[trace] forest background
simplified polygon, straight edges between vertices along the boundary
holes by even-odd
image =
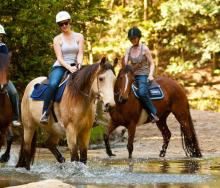
[[[55,60],[55,57],[52,45],[53,37],[61,31],[55,22],[55,14],[61,10],[66,10],[72,15],[72,26],[75,31],[80,32],[85,36],[85,53],[84,64],[96,62],[103,56],[107,56],[110,60],[116,57],[120,58],[124,55],[124,51],[130,44],[127,38],[127,32],[130,27],[137,26],[142,30],[143,36],[141,41],[146,43],[152,52],[156,67],[155,77],[165,75],[171,77],[176,80],[185,87],[190,103],[191,108],[203,110],[208,110],[220,112],[220,97],[219,93],[220,87],[220,0],[114,0],[1,0],[0,7],[0,22],[5,28],[7,35],[4,40],[12,53],[12,63],[10,73],[10,77],[16,86],[21,97],[28,82],[38,76],[47,76],[50,69]]]

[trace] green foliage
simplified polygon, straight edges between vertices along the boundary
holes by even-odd
[[[180,57],[174,57],[170,58],[170,63],[168,64],[167,69],[166,71],[171,74],[186,73],[187,71],[188,70],[192,69],[194,66],[193,62],[189,61],[185,61]]]
[[[169,1],[162,3],[160,7],[162,16],[161,20],[155,23],[155,29],[159,36],[158,40],[162,41],[165,48],[174,52],[179,50],[177,49],[181,49],[180,56],[184,56],[184,60],[189,59],[187,60],[193,59],[198,61],[197,65],[201,67],[201,64],[206,63],[213,61],[212,55],[220,51],[219,37],[220,37],[219,29],[220,23],[219,18],[220,14],[220,10],[219,1],[215,1],[209,0],[205,1],[199,0],[183,0],[179,1],[173,0],[169,0]],[[179,56],[179,53],[173,53],[173,56]]]
[[[91,133],[90,144],[97,144],[103,141],[103,135],[105,130],[103,126],[98,126],[93,128]]]
[[[207,98],[203,99],[203,98],[191,100],[188,102],[190,102],[190,106],[195,109],[206,110],[220,112],[220,99],[218,98],[208,97],[210,98]]]
[[[77,31],[82,32],[87,40],[87,37],[96,40],[98,37],[97,32],[92,30],[92,28],[99,28],[104,22],[104,17],[107,13],[106,9],[102,7],[102,0],[74,0],[70,1],[64,0],[56,1],[58,0],[43,0],[39,1],[31,0],[27,1],[15,0],[3,0],[0,4],[0,23],[4,25],[7,35],[4,42],[8,45],[9,49],[13,52],[12,60],[11,77],[19,91],[22,93],[28,82],[32,79],[39,76],[47,76],[51,65],[55,62],[55,57],[52,45],[53,37],[60,32],[55,21],[55,16],[58,11],[63,10],[69,11],[72,17],[72,21],[73,29]]]

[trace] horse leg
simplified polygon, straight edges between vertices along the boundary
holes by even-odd
[[[134,139],[136,130],[136,123],[134,123],[132,122],[128,127],[128,138],[127,151],[128,149],[129,159],[130,159],[132,158],[133,146]]]
[[[68,146],[70,151],[71,158],[71,162],[74,161],[79,161],[78,149],[77,144],[77,134],[76,130],[72,127],[74,125],[69,124],[67,127],[66,131],[67,141]]]
[[[116,155],[112,153],[111,146],[110,148],[109,138],[112,132],[115,130],[116,126],[113,125],[112,121],[111,121],[108,126],[107,133],[104,133],[103,137],[106,149],[106,153],[107,153],[109,157],[113,156],[117,156]]]
[[[163,137],[163,143],[162,148],[159,155],[161,157],[165,157],[166,151],[167,148],[171,137],[171,133],[168,127],[166,122],[167,118],[167,116],[170,114],[168,113],[160,117],[160,119],[157,123],[156,121],[157,126],[159,129]]]
[[[30,170],[30,165],[33,164],[35,152],[36,152],[36,132],[35,128],[30,127],[26,128],[24,126],[24,133],[19,156],[19,159],[17,163],[16,168],[19,167],[24,167],[28,170]]]
[[[10,126],[7,133],[7,147],[5,152],[0,158],[0,162],[3,163],[8,162],[8,161],[10,158],[10,153],[11,147],[14,137],[13,131],[12,130]]]
[[[83,162],[85,165],[87,161],[87,154],[89,142],[90,137],[91,129],[89,130],[82,130],[80,135],[79,133],[78,139],[79,137],[80,139],[80,141],[78,141],[79,145],[80,155],[80,162]]]
[[[202,156],[198,143],[194,127],[190,113],[189,108],[190,107],[184,107],[186,108],[181,108],[181,111],[176,110],[176,112],[174,112],[174,114],[179,123],[180,123],[181,135],[183,142],[183,148],[187,156],[189,155],[191,157],[202,157]]]
[[[58,147],[56,147],[59,141],[59,136],[54,134],[50,134],[46,142],[48,148],[55,157],[57,161],[61,163],[65,162],[65,159],[57,148]]]

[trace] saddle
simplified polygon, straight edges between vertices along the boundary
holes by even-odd
[[[163,99],[164,98],[164,94],[159,84],[154,80],[153,80],[148,87],[148,90],[150,99],[155,100]],[[138,92],[138,88],[136,83],[134,82],[131,87],[134,94],[138,99],[139,97]]]
[[[44,80],[40,83],[38,83],[34,85],[34,89],[30,97],[35,100],[44,100],[45,93],[48,88],[49,84],[49,80],[48,78]],[[54,102],[60,102],[65,88],[66,86],[67,81],[69,77],[69,74],[65,74],[65,75],[62,80],[54,97]]]

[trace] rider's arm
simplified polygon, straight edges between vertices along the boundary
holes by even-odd
[[[128,64],[128,59],[130,48],[127,48],[125,54],[124,61],[125,65]]]
[[[79,69],[80,69],[83,63],[83,58],[84,44],[84,39],[83,35],[79,33],[78,36],[79,51],[77,55],[78,70]]]
[[[148,47],[146,46],[144,46],[144,54],[147,58],[150,64],[150,71],[148,77],[149,80],[153,80],[154,79],[153,74],[154,74],[155,66],[151,53]]]

